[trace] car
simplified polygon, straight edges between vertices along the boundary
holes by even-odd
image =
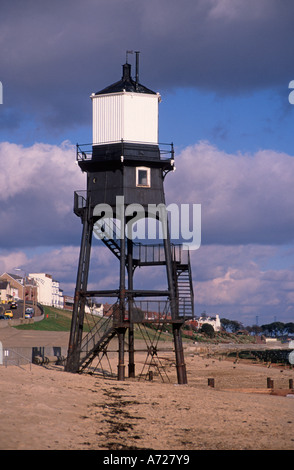
[[[25,318],[32,318],[34,314],[34,308],[30,307],[27,307],[25,311]]]
[[[10,310],[6,310],[5,312],[5,316],[10,317],[8,318],[13,318],[13,312]]]
[[[12,302],[10,306],[11,309],[16,309],[17,307],[17,303],[16,302]]]
[[[1,314],[0,316],[0,320],[3,319],[7,319],[4,317],[6,316]]]

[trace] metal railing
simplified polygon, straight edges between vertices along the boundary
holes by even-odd
[[[169,299],[163,300],[148,299],[148,300],[139,300],[134,301],[134,305],[133,309],[136,316],[141,318],[136,319],[143,322],[146,321],[159,321],[171,319],[171,312],[170,303]]]
[[[104,312],[102,317],[91,316],[94,321],[94,325],[92,325],[90,330],[83,338],[81,344],[81,352],[83,356],[87,355],[96,345],[103,336],[108,331],[114,326],[115,322],[118,312],[118,307],[117,303],[112,305]]]
[[[131,141],[122,140],[116,141],[112,141],[102,142],[95,144],[96,143],[80,144],[76,144],[76,157],[77,161],[86,161],[92,159],[93,146],[121,144],[123,149],[124,144],[131,144],[140,145],[145,144],[141,142]],[[166,160],[170,159],[174,160],[174,147],[173,143],[168,144],[166,143],[150,143],[150,145],[154,145],[159,147],[160,158]]]
[[[82,211],[86,208],[87,204],[87,191],[85,190],[81,190],[79,191],[75,191],[74,194],[74,213],[79,216],[81,215]]]
[[[14,349],[8,348],[3,348],[3,364],[6,368],[10,365],[15,365],[25,370],[21,365],[30,364],[30,369],[31,371],[31,367],[32,361],[23,355],[19,353]]]

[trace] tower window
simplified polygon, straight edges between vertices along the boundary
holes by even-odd
[[[150,168],[144,167],[137,167],[136,170],[136,186],[139,187],[150,187]]]

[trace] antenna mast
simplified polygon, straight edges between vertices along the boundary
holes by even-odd
[[[128,56],[129,54],[133,54],[135,51],[136,57],[136,77],[135,75],[136,90],[138,90],[139,78],[139,57],[140,51],[127,50],[126,53],[126,64],[128,64]]]
[[[139,57],[140,51],[135,51],[136,57],[136,90],[138,89],[139,79]]]

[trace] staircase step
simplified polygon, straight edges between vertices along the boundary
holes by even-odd
[[[87,353],[86,357],[82,359],[80,363],[80,367],[81,369],[85,369],[91,363],[98,353],[102,351],[105,347],[115,335],[116,331],[112,326],[97,342],[93,348]]]
[[[177,293],[179,301],[178,308],[179,316],[186,316],[190,317],[193,316],[193,290],[192,283],[191,272],[189,264],[180,264],[176,263],[176,283]]]

